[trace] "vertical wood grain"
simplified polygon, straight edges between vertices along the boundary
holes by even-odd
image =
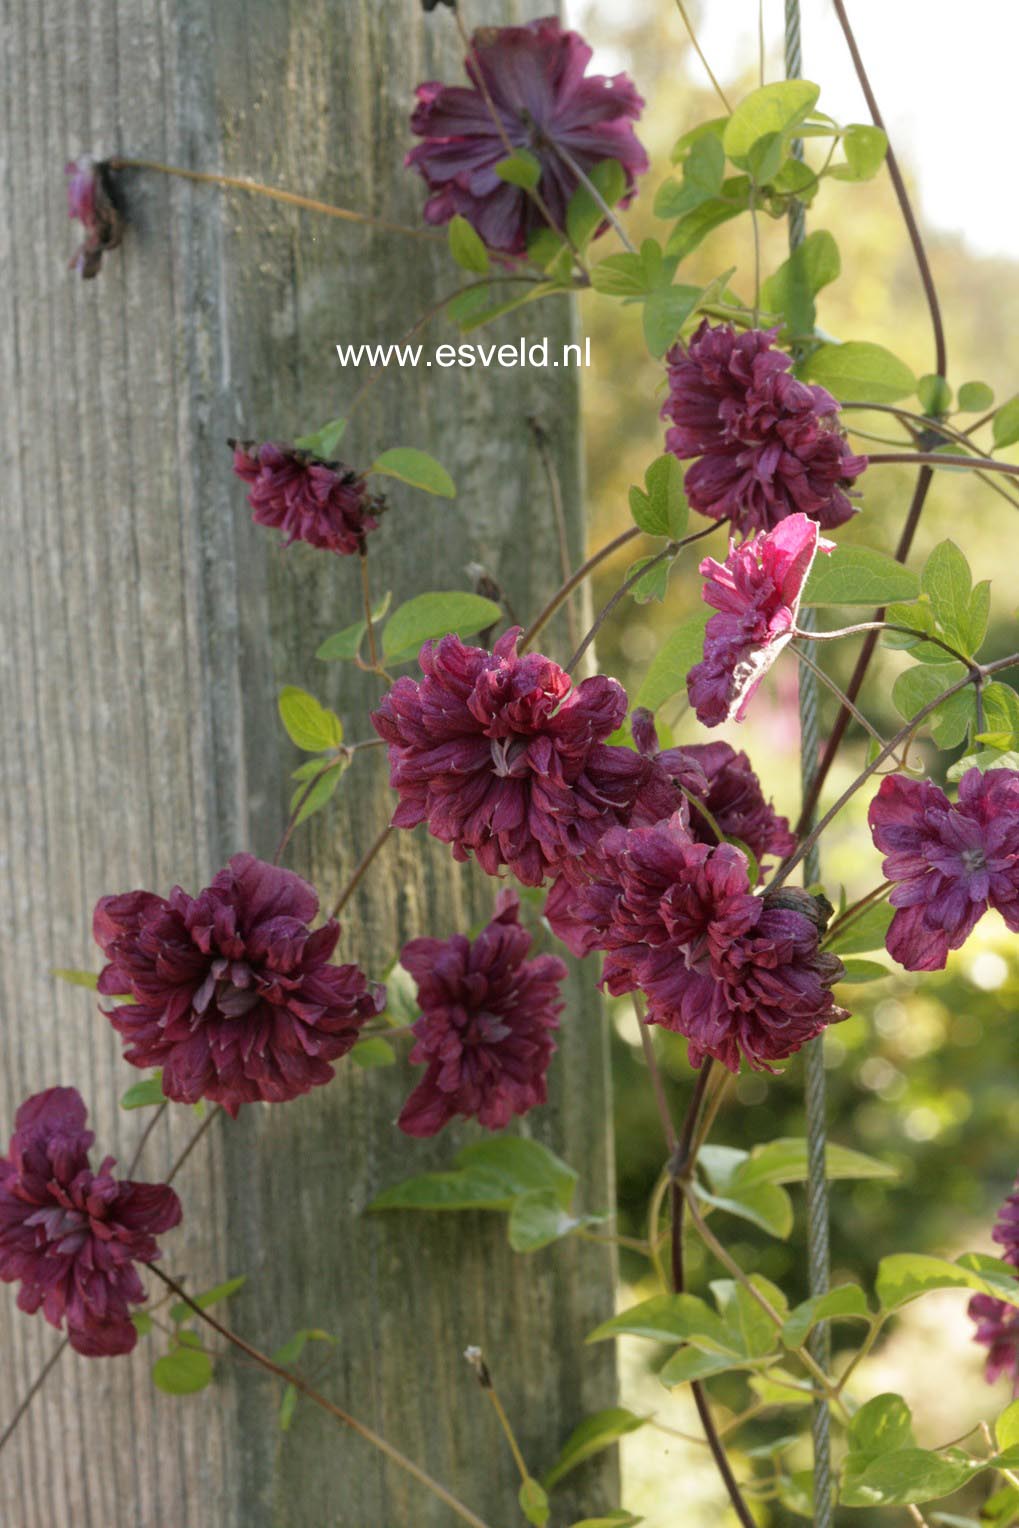
[[[286,438],[341,413],[357,382],[337,366],[334,343],[395,340],[458,277],[443,248],[317,219],[270,202],[150,176],[127,176],[131,232],[91,284],[63,269],[75,239],[64,209],[62,163],[82,152],[119,153],[255,177],[406,222],[419,219],[422,185],[402,167],[414,83],[457,74],[459,51],[449,13],[423,18],[409,0],[180,0],[0,0],[3,114],[0,154],[0,364],[4,442],[0,673],[3,789],[0,1131],[25,1093],[63,1081],[82,1088],[102,1143],[128,1159],[145,1120],[118,1112],[117,1098],[135,1078],[89,994],[53,982],[53,966],[95,966],[88,925],[98,895],[137,886],[198,888],[237,849],[271,855],[285,815],[286,775],[300,760],[279,730],[274,700],[282,683],[303,683],[342,712],[350,738],[365,736],[376,683],[313,658],[322,637],[359,617],[356,566],[300,546],[281,555],[271,534],[252,528],[224,441],[233,434]],[[581,1338],[612,1306],[612,1266],[602,1249],[570,1244],[517,1259],[499,1217],[365,1217],[364,1206],[379,1189],[413,1172],[448,1164],[470,1128],[422,1145],[403,1138],[393,1124],[411,1080],[406,1066],[366,1073],[345,1065],[333,1085],[281,1109],[252,1108],[206,1138],[180,1178],[186,1223],[166,1238],[166,1267],[198,1284],[246,1271],[250,1284],[229,1310],[238,1330],[272,1348],[301,1326],[326,1327],[339,1338],[322,1386],[455,1489],[497,1528],[519,1521],[513,1465],[460,1353],[471,1342],[484,1346],[535,1473],[583,1414],[613,1401],[611,1357]],[[224,1364],[216,1391],[173,1399],[151,1387],[145,1343],[131,1360],[87,1361],[68,1353],[0,1461],[0,1520],[14,1528],[292,1528],[446,1528],[452,1517],[367,1449],[303,1406],[285,1438],[275,1428],[279,1395],[257,1377]],[[459,485],[451,504],[392,485],[390,513],[372,544],[373,582],[399,600],[425,588],[468,587],[467,564],[482,563],[525,620],[557,583],[557,535],[526,417],[541,417],[559,461],[575,557],[583,545],[575,373],[436,371],[388,372],[360,413],[342,449],[360,466],[391,444],[431,449]],[[488,916],[497,888],[419,832],[394,838],[348,913],[339,955],[381,975],[405,936],[450,933]],[[582,1169],[585,1209],[612,1203],[605,1034],[595,995],[573,977],[549,1106],[522,1126]],[[331,899],[393,807],[380,753],[367,753],[346,776],[336,806],[296,835],[290,860]],[[58,1340],[50,1327],[15,1312],[13,1289],[0,1288],[0,1425]],[[554,1522],[617,1504],[615,1469],[608,1459],[578,1471]],[[178,1107],[148,1145],[142,1175],[163,1171],[196,1123]],[[568,339],[571,315],[546,304],[490,336]],[[485,2],[471,21],[520,19],[549,7]]]

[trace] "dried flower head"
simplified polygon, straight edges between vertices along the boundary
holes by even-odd
[[[95,161],[91,155],[84,155],[65,165],[69,216],[83,224],[85,238],[69,264],[85,279],[92,279],[99,273],[103,253],[118,246],[122,241],[123,221],[108,161]]]
[[[367,533],[378,527],[378,517],[386,508],[384,496],[370,494],[365,479],[340,462],[324,460],[307,451],[286,445],[232,441],[235,473],[251,486],[248,498],[254,523],[281,530],[286,546],[297,540],[344,556],[363,552]]]

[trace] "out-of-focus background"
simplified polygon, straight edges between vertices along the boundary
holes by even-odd
[[[892,1162],[901,1173],[897,1185],[839,1183],[833,1186],[833,1276],[871,1282],[879,1257],[896,1250],[991,1250],[989,1226],[1019,1167],[1019,964],[1016,939],[990,914],[944,973],[917,980],[895,970],[879,982],[840,991],[855,1016],[826,1036],[832,1138]],[[1001,402],[1019,391],[1019,235],[1010,170],[1019,11],[1009,0],[876,5],[849,4],[865,61],[921,217],[946,322],[950,381],[985,380]],[[884,342],[921,374],[933,370],[933,338],[914,263],[887,174],[865,185],[827,182],[810,211],[809,228],[831,230],[841,250],[843,274],[818,300],[818,323],[834,337]],[[594,361],[584,380],[592,548],[628,524],[627,488],[662,449],[662,368],[642,348],[639,312],[590,295],[581,310]],[[654,166],[627,220],[638,236],[662,234],[650,208],[678,135],[721,110],[674,7],[663,0],[576,0],[570,17],[595,46],[602,70],[630,72],[650,105],[639,128]],[[922,1444],[945,1443],[1008,1403],[1008,1385],[988,1393],[962,1295],[949,1291],[912,1305],[852,1382],[858,1399],[892,1389],[908,1398]],[[964,544],[976,577],[994,579],[990,654],[1016,648],[1017,510],[973,479],[942,472],[935,479],[914,552],[918,562],[947,535]],[[695,1528],[727,1522],[727,1507],[705,1448],[647,1427],[624,1442],[625,1504],[652,1528]],[[625,1231],[638,1231],[663,1153],[631,1010],[625,1000],[614,1007],[618,1169]],[[748,753],[782,811],[796,816],[796,678],[793,663],[782,664],[755,701],[750,721],[723,734]],[[699,589],[692,561],[676,569],[665,604],[627,605],[601,636],[600,664],[629,686],[637,684],[663,635],[695,606]],[[802,1133],[801,1066],[794,1061],[783,1076],[742,1075],[720,1117],[712,1139],[743,1148],[768,1137]],[[758,0],[690,0],[689,10],[712,68],[733,101],[758,81]],[[829,0],[803,0],[804,75],[822,85],[820,106],[842,122],[870,120]],[[732,1219],[718,1228],[741,1263],[782,1283],[794,1300],[804,1293],[803,1193],[797,1193],[797,1228],[785,1244]],[[692,1406],[683,1394],[671,1395],[653,1377],[663,1355],[638,1340],[623,1339],[621,1350],[627,1404],[682,1432],[700,1433]],[[824,874],[830,893],[844,884],[851,899],[878,884],[880,867],[865,825],[866,791],[826,840]],[[911,472],[880,466],[865,474],[861,515],[840,535],[893,549],[912,489]],[[719,230],[690,258],[679,279],[697,283],[735,264],[734,286],[746,295],[752,284],[750,229],[745,218]],[[886,736],[898,726],[889,691],[904,658],[890,651],[878,655],[865,694],[866,710]],[[781,78],[783,5],[765,0],[766,79]],[[662,1045],[677,1107],[682,1107],[692,1078],[680,1043]],[[773,270],[787,254],[785,224],[763,220],[763,271]],[[622,581],[630,556],[602,568],[594,596],[599,607]],[[850,780],[865,752],[858,730],[827,792]],[[623,1260],[622,1305],[643,1297],[640,1262]],[[852,640],[825,654],[833,673],[846,680],[858,647]],[[772,1413],[761,1425],[755,1443],[795,1430],[792,1413]],[[845,1512],[844,1521],[865,1525],[906,1520],[904,1511]],[[737,1411],[748,1399],[741,1380],[712,1389]],[[771,1526],[804,1521],[769,1503],[760,1519]],[[942,1505],[958,1515],[977,1511],[980,1490]],[[676,727],[676,741],[705,740],[689,714]],[[717,1275],[691,1255],[692,1283]],[[739,1473],[769,1469],[743,1456]],[[792,1468],[807,1467],[810,1453],[792,1453]]]

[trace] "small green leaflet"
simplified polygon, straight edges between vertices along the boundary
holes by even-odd
[[[820,346],[795,370],[802,379],[822,385],[840,401],[892,403],[911,395],[916,391],[916,378],[908,367],[885,347],[868,342],[849,342],[841,344],[827,343]]]
[[[98,985],[98,974],[89,971],[61,968],[53,968],[52,975],[63,982],[95,991]]]
[[[191,1297],[195,1305],[204,1310],[228,1298],[242,1288],[246,1282],[247,1275],[239,1275]],[[194,1312],[186,1302],[181,1301],[174,1304],[170,1309],[170,1318],[175,1323],[185,1322],[193,1316]]]
[[[782,316],[790,334],[807,336],[813,332],[816,314],[814,299],[822,288],[837,279],[842,269],[837,245],[831,234],[821,229],[810,234],[804,241],[762,286],[761,301],[764,308]]]
[[[422,645],[427,641],[453,633],[461,637],[471,636],[500,621],[502,617],[501,607],[493,601],[465,590],[424,593],[399,606],[389,618],[382,635],[383,658],[398,661],[416,657]]]
[[[541,177],[541,165],[539,160],[527,150],[521,148],[494,166],[495,173],[502,180],[526,190],[536,187]]]
[[[690,669],[702,660],[705,627],[713,611],[702,604],[694,615],[673,630],[659,649],[646,674],[636,696],[636,705],[655,711],[674,695],[686,692],[686,680]]]
[[[543,1479],[545,1489],[550,1490],[580,1463],[609,1447],[622,1437],[642,1427],[648,1419],[624,1407],[611,1407],[593,1414],[581,1421],[563,1446],[557,1459]]]
[[[448,231],[450,250],[453,258],[459,266],[471,272],[483,274],[488,271],[490,263],[486,247],[473,227],[466,219],[459,215],[455,215],[450,222]]]
[[[392,448],[382,453],[367,471],[371,474],[391,477],[433,495],[449,498],[457,496],[455,486],[447,471],[435,459],[425,452],[411,448]]]
[[[307,691],[295,686],[286,686],[281,690],[278,703],[280,717],[289,736],[298,748],[307,752],[319,752],[339,747],[343,740],[343,723],[337,714],[323,706]]]
[[[213,1372],[212,1358],[204,1350],[191,1347],[180,1347],[156,1360],[152,1367],[152,1379],[157,1388],[169,1394],[180,1395],[196,1393],[206,1388],[212,1382]]]
[[[298,448],[308,451],[325,460],[331,460],[346,430],[347,422],[346,418],[338,418],[320,427],[319,431],[296,438],[294,443]]]
[[[127,1111],[150,1106],[161,1105],[167,1101],[162,1086],[162,1070],[157,1070],[150,1076],[128,1088],[120,1098],[120,1107]]]
[[[820,93],[819,87],[809,81],[793,79],[764,86],[751,92],[736,108],[724,129],[722,141],[726,155],[735,164],[746,167],[752,150],[762,139],[790,134],[793,128],[807,116],[815,105]]]
[[[521,1484],[518,1496],[519,1504],[528,1522],[538,1528],[545,1528],[550,1515],[550,1506],[546,1492],[537,1481],[530,1477]]]
[[[862,546],[841,545],[828,555],[816,556],[802,595],[801,603],[806,606],[855,605],[880,606],[895,601],[914,601],[919,593],[919,582],[915,573],[882,552]]]

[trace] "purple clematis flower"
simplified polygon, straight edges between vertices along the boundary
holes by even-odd
[[[424,209],[427,222],[444,225],[455,215],[466,217],[489,248],[515,255],[525,254],[528,236],[546,224],[537,202],[524,189],[500,179],[495,167],[519,149],[528,151],[541,165],[537,191],[557,230],[564,228],[567,207],[580,182],[575,166],[587,174],[602,161],[617,161],[625,171],[627,190],[621,205],[627,205],[635,192],[635,178],[648,169],[648,159],[631,126],[645,104],[628,77],[584,74],[593,51],[576,32],[563,29],[554,16],[517,26],[476,30],[465,66],[471,86],[448,86],[432,81],[420,85],[410,127],[425,141],[408,153],[405,163],[421,172],[431,192]]]
[[[231,442],[234,449],[233,471],[250,485],[249,502],[254,523],[283,531],[284,546],[298,541],[345,556],[363,552],[367,533],[378,527],[378,516],[387,508],[383,496],[370,494],[364,479],[339,462],[328,462],[293,446],[250,442]]]
[[[151,1263],[161,1254],[154,1237],[181,1222],[181,1204],[170,1186],[115,1179],[115,1158],[105,1157],[97,1172],[92,1170],[88,1155],[95,1136],[86,1128],[87,1112],[80,1094],[71,1087],[54,1087],[30,1097],[19,1107],[7,1157],[0,1157],[0,1280],[20,1283],[17,1306],[30,1314],[41,1309],[47,1322],[59,1329],[65,1326],[71,1346],[86,1357],[112,1356],[131,1352],[138,1338],[128,1308],[147,1299],[134,1263]]]
[[[1019,1395],[1019,1308],[989,1295],[974,1295],[968,1305],[968,1313],[977,1325],[973,1340],[988,1348],[985,1370],[986,1382],[993,1384],[1006,1373],[1011,1377],[1014,1395]],[[1002,1205],[991,1238],[1002,1247],[1002,1260],[1019,1269],[1019,1179]]]
[[[66,164],[68,207],[69,216],[83,224],[84,241],[69,263],[85,279],[92,279],[99,273],[103,253],[118,246],[122,240],[123,219],[117,204],[110,170],[106,161],[97,161],[89,154]]]
[[[357,966],[328,964],[341,932],[335,919],[312,932],[308,926],[319,910],[314,889],[292,872],[265,863],[248,854],[238,854],[196,898],[175,886],[168,899],[142,890],[101,898],[94,911],[93,934],[109,963],[100,974],[99,991],[107,995],[129,995],[132,1001],[108,1010],[107,1017],[126,1042],[125,1059],[138,1067],[160,1067],[166,1097],[191,1104],[203,1098],[218,1102],[235,1118],[242,1103],[288,1101],[332,1079],[331,1063],[352,1049],[362,1025],[385,1007],[385,989],[370,984]]]
[[[428,1067],[424,1077],[405,1104],[398,1123],[408,1135],[433,1136],[455,1117],[475,1118],[489,1130],[502,1130],[513,1118],[546,1101],[546,1072],[555,1047],[551,1037],[563,1007],[559,988],[567,973],[563,961],[549,954],[526,960],[532,937],[518,923],[519,897],[508,888],[499,894],[496,916],[473,942],[458,934],[444,941],[420,937],[405,945],[400,961],[417,983],[422,1016],[413,1027],[416,1041],[409,1060]]]
[[[678,343],[666,355],[670,393],[661,411],[670,424],[665,447],[680,460],[699,458],[684,476],[690,506],[712,519],[729,519],[734,531],[745,535],[772,528],[792,513],[805,513],[829,530],[848,520],[855,510],[845,491],[866,468],[867,458],[852,453],[838,424],[838,403],[822,386],[803,383],[790,375],[791,357],[773,345],[778,330],[736,332],[728,325],[712,326],[705,320],[688,344]]]
[[[1019,771],[995,768],[984,773],[973,767],[961,777],[956,805],[935,785],[898,776],[886,776],[867,813],[875,845],[885,856],[883,867],[886,878],[896,883],[889,899],[896,910],[885,940],[890,954],[908,970],[936,970],[944,968],[949,950],[959,949],[988,907],[998,910],[1010,930],[1019,933]]]
[[[690,671],[687,679],[689,696],[700,722],[712,727],[729,720],[741,721],[759,684],[793,634],[802,592],[817,552],[831,553],[834,544],[819,537],[818,524],[802,514],[791,515],[773,530],[754,537],[737,547],[733,541],[724,565],[708,557],[699,566],[706,579],[702,598],[719,612],[707,622],[703,660]]]
[[[392,825],[409,829],[425,821],[431,834],[452,846],[455,859],[463,861],[473,854],[486,872],[495,875],[504,864],[526,885],[538,886],[592,848],[632,795],[634,776],[640,766],[631,750],[609,748],[601,741],[619,726],[626,711],[626,694],[616,680],[597,675],[574,687],[568,675],[550,659],[537,653],[517,655],[518,627],[501,636],[492,652],[464,645],[455,634],[421,648],[422,680],[399,677],[371,717],[375,729],[388,745],[391,783],[401,798]]]

